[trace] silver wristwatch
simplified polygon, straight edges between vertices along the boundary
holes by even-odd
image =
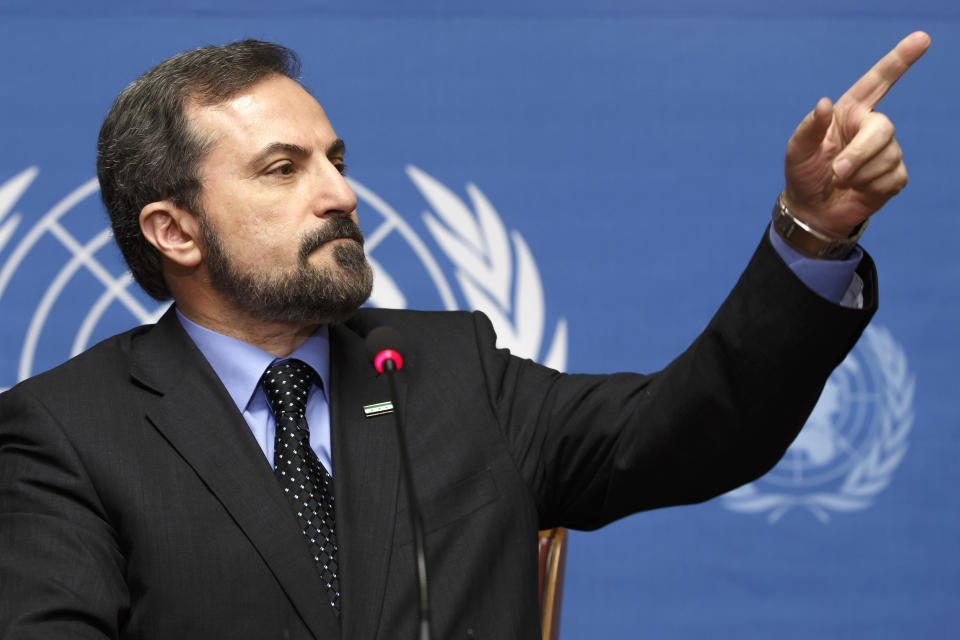
[[[833,237],[812,227],[794,216],[788,209],[783,200],[782,191],[778,197],[772,213],[772,222],[774,229],[790,247],[807,257],[834,260],[840,260],[847,257],[863,233],[867,225],[866,219],[856,227],[848,237],[842,238]]]

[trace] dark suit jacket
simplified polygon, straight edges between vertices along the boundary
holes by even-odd
[[[860,269],[867,286],[866,311],[850,310],[828,303],[799,283],[764,240],[741,280],[705,331],[685,353],[659,374],[563,375],[495,349],[492,328],[481,314],[365,310],[331,332],[332,443],[342,583],[342,638],[414,638],[416,592],[411,542],[391,416],[365,419],[361,406],[389,399],[387,382],[375,373],[364,355],[363,336],[381,323],[394,326],[410,344],[400,390],[418,492],[424,504],[435,635],[439,638],[537,638],[536,529],[559,524],[588,530],[642,509],[703,500],[757,477],[778,460],[812,408],[826,377],[856,340],[875,306],[874,272],[868,257]],[[292,513],[247,426],[212,370],[169,312],[158,324],[122,334],[0,396],[0,634],[3,638],[328,639],[340,634]]]

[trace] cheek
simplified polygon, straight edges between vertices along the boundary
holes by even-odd
[[[296,244],[296,233],[282,233],[265,221],[244,225],[242,232],[238,234],[238,259],[251,264],[270,262],[275,263],[290,260],[290,254],[295,252]]]
[[[238,264],[254,266],[267,262],[275,262],[287,252],[287,248],[296,243],[296,232],[284,230],[279,224],[276,217],[262,212],[247,211],[239,207],[219,216],[214,222],[214,227],[227,254]]]
[[[275,188],[263,188],[257,184],[212,182],[204,188],[204,204],[215,230],[220,236],[225,248],[237,263],[255,266],[257,261],[289,262],[291,253],[296,258],[299,237],[302,230],[296,223],[297,198],[295,193]]]

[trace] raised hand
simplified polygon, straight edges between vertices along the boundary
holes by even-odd
[[[910,66],[923,55],[931,41],[926,33],[917,31],[902,39],[896,47],[881,59],[834,104],[826,97],[820,99],[815,108],[798,126],[787,145],[785,165],[786,183],[784,202],[794,215],[818,230],[837,237],[845,237],[907,184],[907,174],[900,147],[894,137],[894,127],[888,117],[872,109]]]

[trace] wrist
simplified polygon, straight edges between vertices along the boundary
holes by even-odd
[[[840,236],[817,228],[794,215],[786,205],[781,191],[773,208],[773,228],[786,244],[801,254],[811,258],[837,260],[844,259],[856,245],[867,225],[866,219],[858,225],[846,236]]]

